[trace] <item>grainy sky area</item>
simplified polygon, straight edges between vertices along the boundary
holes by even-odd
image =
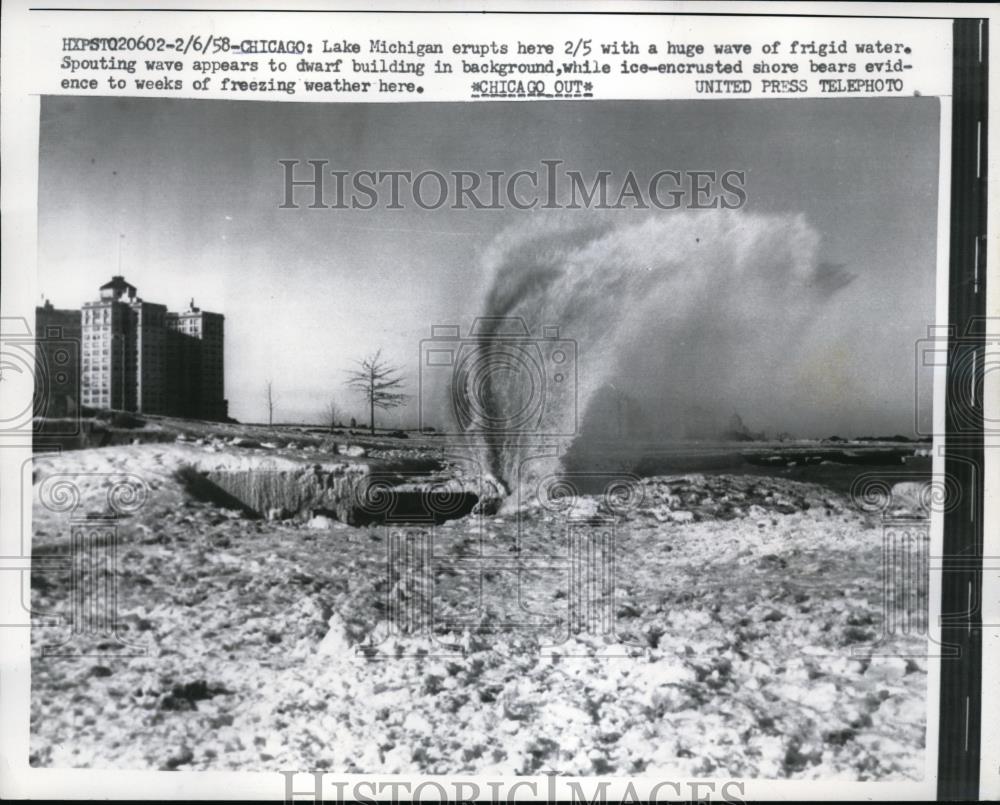
[[[361,419],[362,405],[343,385],[352,361],[379,347],[405,371],[415,395],[420,340],[438,323],[471,324],[490,282],[480,267],[482,253],[498,232],[538,213],[513,211],[278,209],[284,193],[280,159],[326,159],[341,170],[537,170],[540,159],[558,159],[589,177],[599,170],[650,176],[660,170],[745,170],[749,213],[800,214],[821,236],[818,260],[844,265],[857,278],[835,296],[836,311],[816,326],[836,364],[816,375],[829,380],[831,393],[812,394],[792,418],[807,435],[913,432],[914,345],[934,316],[939,106],[937,99],[860,100],[480,103],[476,104],[322,104],[46,97],[41,108],[39,215],[39,288],[59,307],[74,307],[96,296],[100,285],[120,270],[145,299],[180,309],[193,297],[199,306],[226,315],[226,389],[232,415],[245,422],[265,419],[264,382],[273,379],[281,421],[317,421],[331,396]],[[413,406],[383,416],[384,424],[415,425]],[[705,316],[727,315],[707,305]]]

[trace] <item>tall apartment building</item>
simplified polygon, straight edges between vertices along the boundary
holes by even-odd
[[[221,314],[204,311],[197,307],[192,298],[188,310],[178,313],[168,313],[166,319],[170,357],[169,364],[176,368],[172,375],[179,415],[218,420],[226,419],[228,412],[224,392],[223,372],[224,364],[224,318]],[[184,413],[193,410],[201,413]]]
[[[217,420],[228,418],[223,371],[224,317],[220,314],[204,312],[194,307],[180,314],[168,312],[164,305],[148,302],[139,297],[135,287],[117,275],[101,286],[99,299],[84,304],[79,314],[81,349],[80,389],[82,406]]]

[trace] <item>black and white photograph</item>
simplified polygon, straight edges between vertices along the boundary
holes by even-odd
[[[0,794],[4,799],[547,802],[988,800],[1000,796],[997,665],[1000,315],[988,173],[999,149],[989,123],[989,25],[997,11],[959,4],[701,2],[396,0],[367,9],[344,0],[212,0],[9,2],[0,10],[0,241]]]
[[[927,770],[929,515],[939,496],[931,475],[932,395],[915,363],[936,313],[939,99],[558,102],[473,104],[264,104],[191,100],[47,97],[41,100],[39,172],[39,299],[35,326],[52,365],[68,353],[63,388],[52,374],[37,438],[59,447],[32,460],[32,557],[31,765],[58,768],[522,775],[547,774],[865,781],[920,781]],[[46,622],[75,608],[73,629]]]

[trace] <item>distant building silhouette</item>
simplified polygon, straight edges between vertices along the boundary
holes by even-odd
[[[196,307],[192,298],[187,311],[165,314],[168,333],[168,359],[176,397],[175,408],[177,415],[203,419],[222,420],[227,418],[228,411],[224,393],[223,367],[224,363],[224,315],[205,311]]]
[[[81,311],[71,309],[56,309],[47,298],[42,307],[36,307],[35,331],[36,341],[35,401],[34,415],[52,418],[74,416],[78,413],[80,398],[81,352]]]
[[[110,409],[223,421],[229,415],[224,393],[224,316],[195,308],[193,300],[189,309],[181,313],[168,312],[166,306],[141,300],[135,287],[117,275],[100,287],[99,299],[85,303],[80,311],[56,311],[51,308],[36,308],[36,324],[39,334],[53,320],[69,321],[69,314],[74,314],[80,346],[79,401],[85,407]]]

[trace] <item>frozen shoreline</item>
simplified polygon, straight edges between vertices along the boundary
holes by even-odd
[[[387,573],[386,558],[393,527],[255,520],[190,497],[173,472],[195,446],[163,444],[77,451],[36,460],[36,481],[49,472],[119,472],[140,466],[152,492],[146,505],[118,525],[119,613],[123,636],[148,646],[145,658],[38,658],[38,649],[65,636],[59,627],[32,628],[32,764],[59,767],[219,769],[326,769],[335,771],[667,774],[856,779],[916,779],[922,775],[927,675],[922,659],[856,659],[851,650],[875,644],[882,629],[882,526],[874,515],[854,510],[844,495],[823,487],[777,478],[721,474],[645,479],[642,503],[614,520],[614,635],[565,634],[568,569],[528,562],[571,522],[585,529],[606,523],[600,499],[583,495],[558,512],[539,507],[515,517],[471,515],[436,525],[402,527],[434,547],[435,628],[428,634],[390,634],[386,605],[428,595],[427,589]],[[67,614],[69,573],[39,566],[33,573],[32,605],[38,612]],[[65,515],[36,507],[34,553],[41,556],[67,547]],[[483,560],[476,571],[462,558],[484,547],[497,556],[520,549],[521,572]],[[897,653],[925,654],[919,634],[884,642]],[[511,627],[526,610],[556,627]],[[927,525],[914,520],[913,532],[925,540]]]

